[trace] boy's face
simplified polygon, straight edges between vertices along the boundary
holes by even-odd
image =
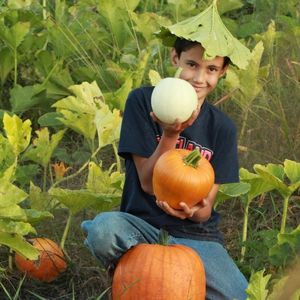
[[[227,66],[223,67],[224,61],[224,57],[217,57],[212,60],[206,60],[202,59],[204,50],[201,45],[196,45],[188,50],[181,52],[180,58],[174,49],[172,50],[171,55],[172,64],[176,67],[181,67],[182,71],[179,77],[189,82],[194,88],[198,96],[198,100],[200,105],[202,104],[206,97],[216,86],[220,77],[224,75],[227,69]]]

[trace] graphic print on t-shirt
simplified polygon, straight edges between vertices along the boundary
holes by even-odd
[[[198,149],[203,157],[207,159],[209,161],[211,160],[213,155],[213,151],[206,147],[204,147],[199,144],[184,137],[180,136],[179,137],[176,144],[176,148],[179,149],[186,149],[191,151],[195,149]],[[156,136],[157,143],[159,143],[161,136],[159,135]]]

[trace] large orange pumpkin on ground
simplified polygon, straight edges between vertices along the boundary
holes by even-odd
[[[38,260],[33,261],[28,259],[17,253],[15,255],[15,263],[18,269],[23,273],[27,273],[28,277],[36,279],[42,281],[46,282],[50,282],[57,278],[60,274],[66,270],[67,266],[65,259],[64,254],[60,247],[53,241],[49,239],[45,238],[35,238],[30,240],[29,240],[35,248],[39,250],[40,254]]]
[[[125,252],[119,261],[113,277],[112,290],[112,300],[121,300],[205,300],[206,287],[205,272],[203,264],[200,258],[194,250],[186,246],[180,245],[139,244]]]
[[[179,203],[183,201],[190,207],[192,207],[206,197],[212,188],[214,183],[214,171],[209,161],[205,158],[201,156],[199,150],[190,151],[186,149],[173,149],[164,153],[157,161],[154,167],[153,174],[153,190],[155,195],[158,200],[167,202],[173,209],[181,209]]]

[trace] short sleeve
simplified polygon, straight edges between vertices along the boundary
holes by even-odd
[[[151,96],[152,88],[139,88],[130,93],[126,102],[122,123],[120,136],[119,147],[118,151],[120,156],[127,159],[129,155],[133,154],[148,158],[154,151],[157,145],[156,138],[156,134],[157,128],[150,115],[151,107]]]
[[[239,181],[239,165],[238,160],[237,145],[236,128],[233,122],[230,119],[226,124],[226,126],[222,126],[218,131],[216,137],[214,154],[211,163],[214,169],[215,173],[215,182],[219,184],[237,182]]]

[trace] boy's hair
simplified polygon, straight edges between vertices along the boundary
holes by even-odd
[[[187,40],[182,38],[177,37],[175,42],[174,44],[174,48],[179,58],[181,54],[181,53],[190,49],[195,46],[200,44],[201,45],[199,42]],[[230,61],[229,57],[225,56],[224,59],[224,61],[223,68],[229,64],[230,62]]]

